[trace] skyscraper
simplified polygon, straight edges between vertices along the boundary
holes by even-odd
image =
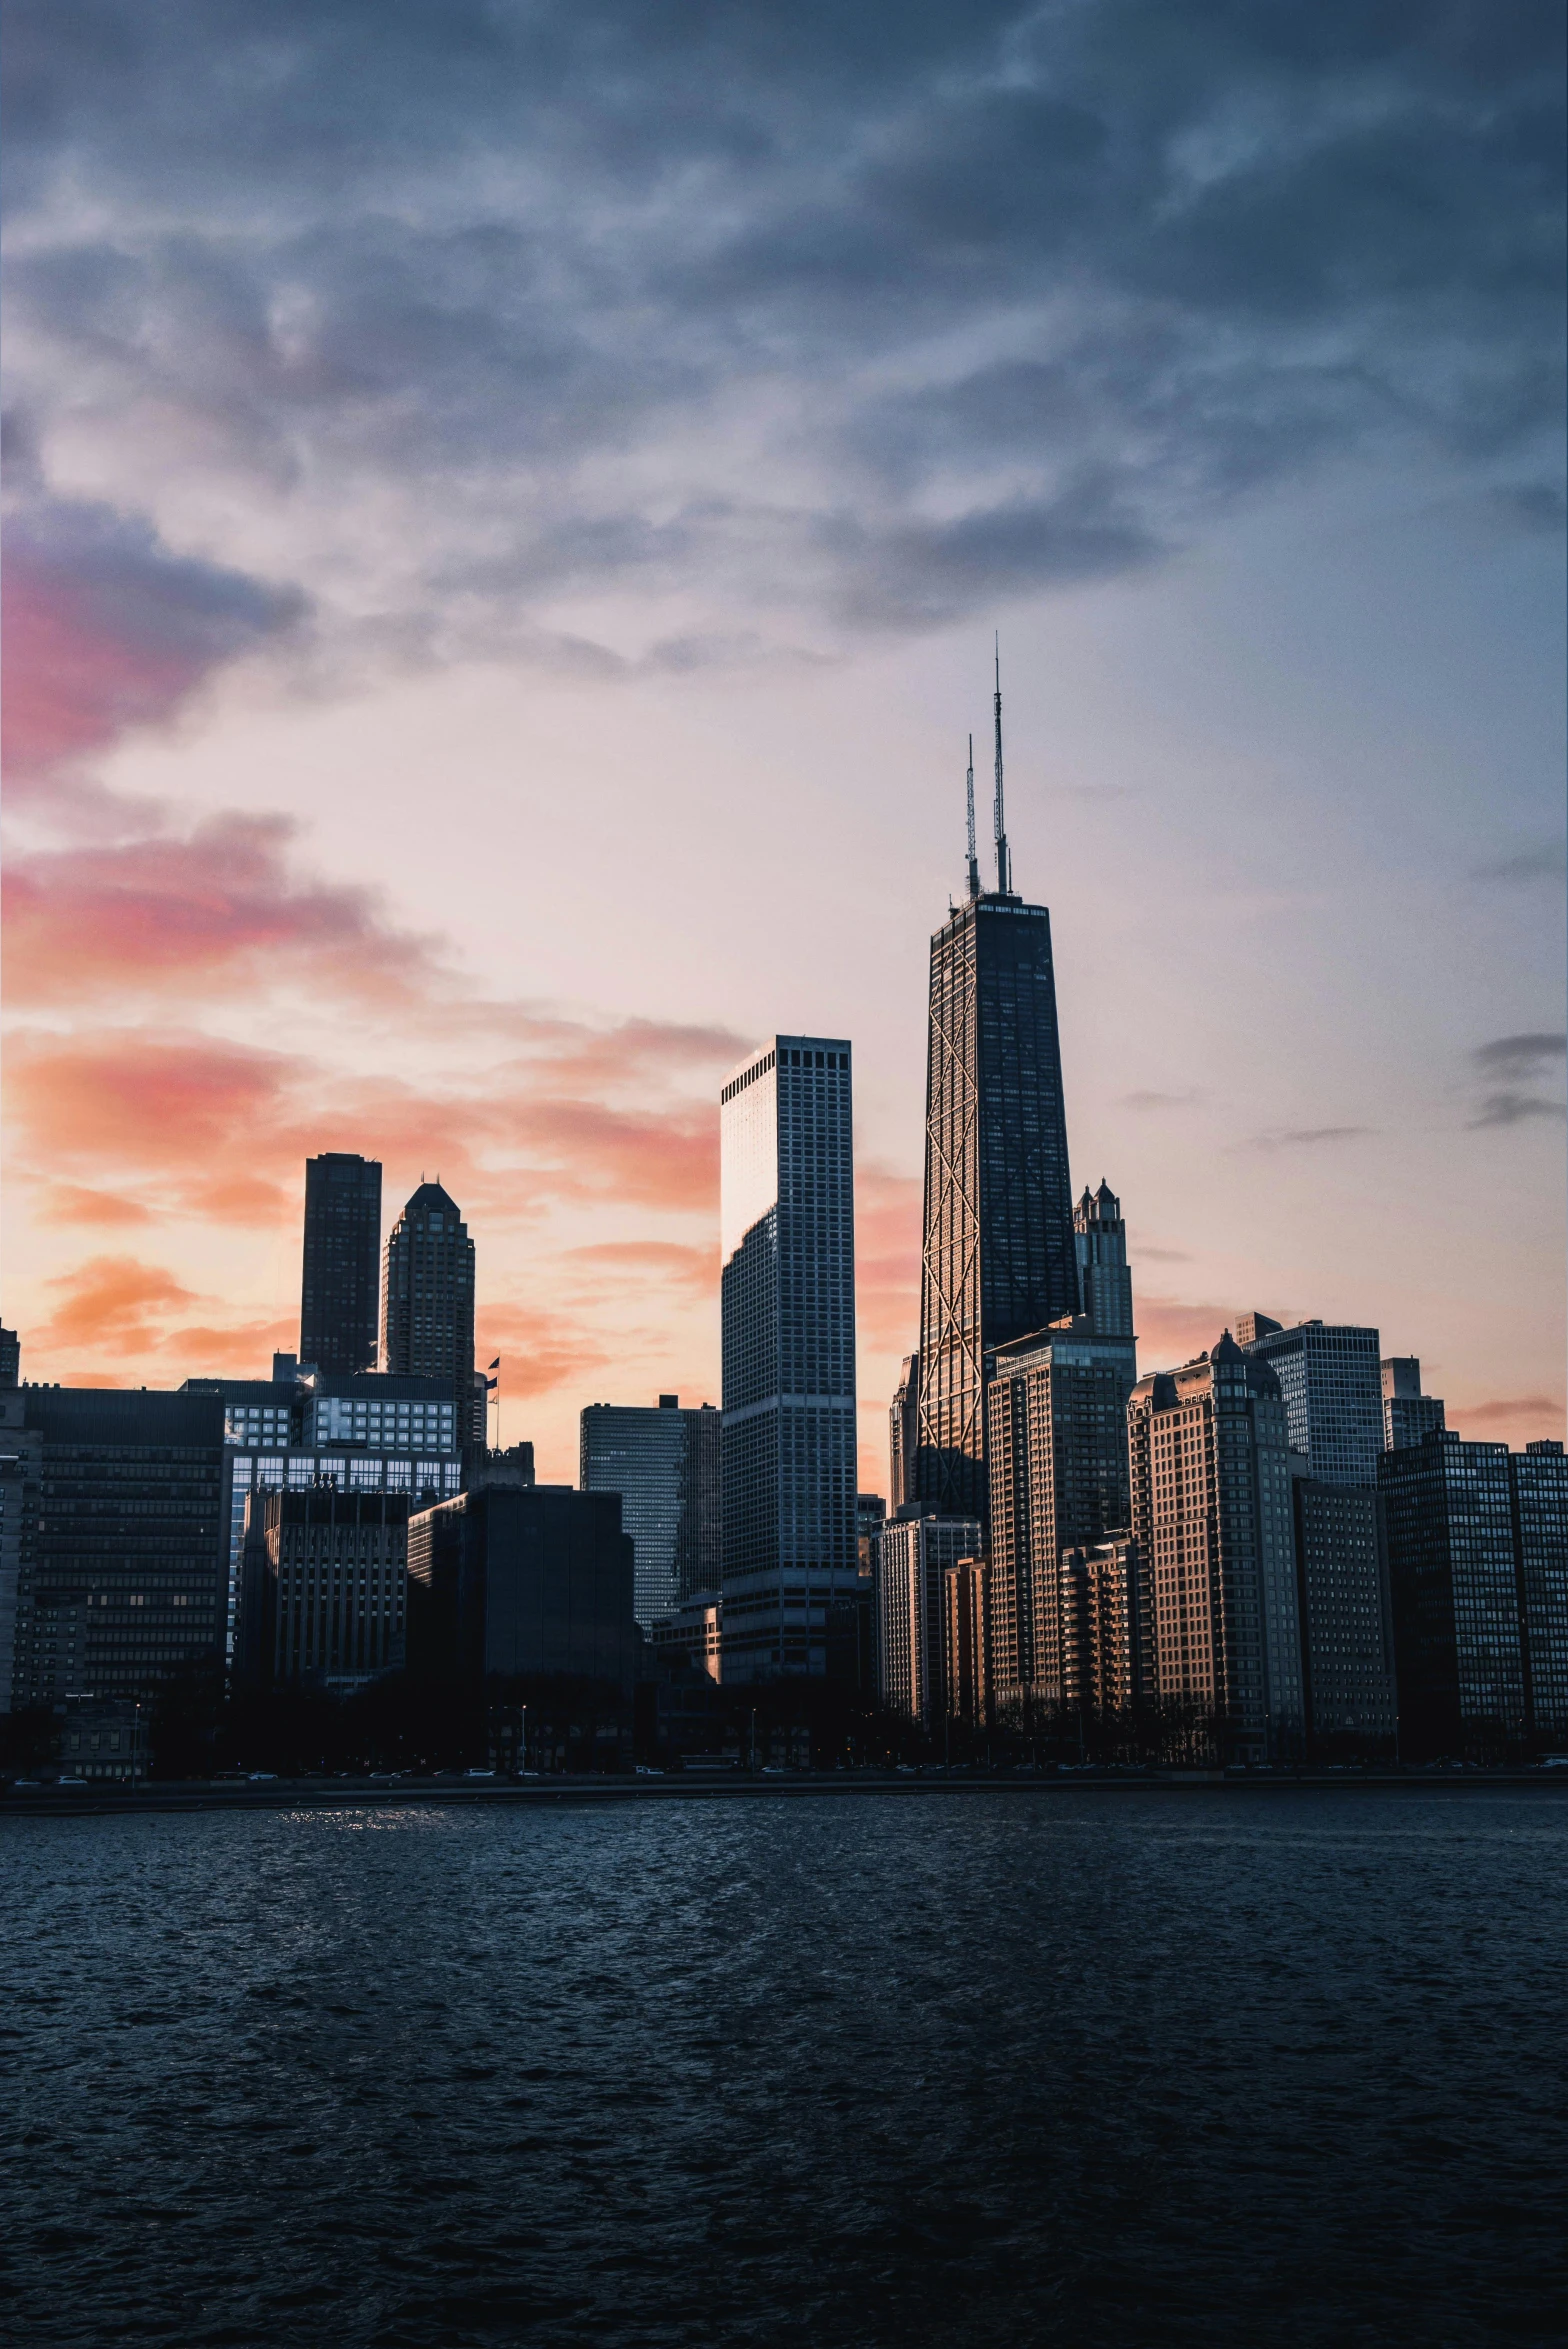
[[[1193,1707],[1201,1730],[1225,1758],[1262,1761],[1299,1753],[1304,1733],[1304,1695],[1286,1419],[1278,1381],[1270,1364],[1244,1354],[1227,1332],[1210,1352],[1173,1373],[1156,1373],[1138,1382],[1129,1405],[1133,1529],[1138,1543],[1145,1688],[1149,1696]]]
[[[1508,1449],[1500,1443],[1467,1443],[1445,1429],[1381,1455],[1377,1474],[1387,1530],[1402,1753],[1407,1760],[1467,1754],[1490,1759],[1523,1740],[1527,1729],[1526,1681]]]
[[[1074,1213],[1075,1245],[1084,1311],[1098,1337],[1132,1339],[1134,1332],[1131,1272],[1127,1263],[1126,1229],[1118,1200],[1103,1180],[1093,1195],[1086,1187]]]
[[[621,1524],[635,1545],[635,1617],[645,1630],[673,1608],[702,1594],[718,1594],[721,1577],[721,1414],[710,1404],[683,1410],[674,1394],[659,1396],[657,1407],[589,1405],[580,1414],[580,1488],[585,1492],[618,1492],[622,1501]]]
[[[1531,1733],[1540,1742],[1568,1740],[1568,1460],[1561,1442],[1541,1439],[1510,1455],[1517,1579],[1524,1626]]]
[[[357,1154],[326,1153],[306,1161],[300,1347],[300,1360],[331,1374],[351,1374],[374,1367],[377,1359],[381,1224],[382,1166]]]
[[[1394,1752],[1397,1720],[1392,1624],[1380,1504],[1375,1490],[1327,1482],[1295,1471],[1293,1496],[1309,1751],[1323,1760],[1385,1756]]]
[[[1384,1447],[1386,1451],[1421,1442],[1426,1434],[1445,1427],[1445,1408],[1442,1400],[1422,1393],[1419,1358],[1385,1358],[1380,1365],[1383,1397]]]
[[[345,1692],[403,1665],[405,1648],[407,1530],[411,1497],[405,1492],[342,1491],[324,1482],[309,1490],[256,1492],[251,1498],[245,1544],[236,1668],[242,1677],[262,1686],[303,1681]]]
[[[1375,1486],[1384,1436],[1379,1334],[1376,1329],[1311,1320],[1288,1329],[1262,1314],[1253,1314],[1238,1323],[1244,1350],[1268,1362],[1276,1375],[1286,1410],[1289,1445],[1307,1459],[1312,1476],[1330,1484]]]
[[[894,1514],[916,1500],[916,1463],[918,1447],[919,1361],[917,1352],[904,1358],[899,1381],[890,1409],[890,1512]]]
[[[438,1378],[451,1385],[461,1441],[468,1438],[474,1415],[475,1249],[455,1202],[438,1182],[422,1182],[408,1201],[387,1241],[383,1301],[383,1370],[396,1376]]]
[[[888,1521],[879,1546],[875,1580],[875,1675],[878,1698],[888,1708],[933,1727],[944,1707],[948,1677],[945,1627],[950,1596],[944,1584],[945,1572],[978,1555],[981,1537],[979,1519],[910,1516]]]
[[[1060,1609],[1061,1556],[1069,1546],[1097,1543],[1129,1524],[1127,1405],[1137,1375],[1132,1337],[1098,1338],[1087,1316],[1074,1316],[996,1350],[989,1395],[992,1658],[996,1699],[1004,1709],[1027,1699],[1052,1706],[1064,1703]]]
[[[1080,1309],[1049,914],[1013,893],[1003,815],[1000,683],[995,696],[995,890],[982,892],[974,848],[972,764],[970,769],[968,895],[931,939],[917,1485],[920,1506],[935,1513],[985,1516],[987,1509],[985,1391],[993,1350]]]
[[[854,1268],[851,1054],[843,1039],[780,1035],[737,1070],[721,1091],[721,1298],[723,1389],[723,1676],[726,1682],[827,1671],[829,1618],[835,1606],[854,1599],[857,1575]]]

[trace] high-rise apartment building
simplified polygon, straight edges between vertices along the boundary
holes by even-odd
[[[968,894],[932,938],[930,958],[917,1498],[927,1512],[985,1517],[989,1507],[985,1410],[991,1354],[1080,1307],[1049,913],[1013,893],[1002,806],[1001,699],[996,695],[996,889],[982,892],[974,849],[972,778]]]
[[[916,1463],[918,1446],[919,1357],[917,1352],[903,1359],[899,1381],[890,1409],[890,1484],[889,1511],[893,1514],[916,1501]]]
[[[1095,1193],[1085,1189],[1074,1212],[1075,1245],[1084,1312],[1098,1337],[1133,1340],[1134,1330],[1131,1272],[1127,1260],[1126,1228],[1119,1201],[1103,1180]]]
[[[4,1436],[17,1439],[18,1475],[5,1500],[19,1510],[11,1699],[13,1710],[50,1707],[69,1699],[144,1701],[170,1676],[193,1664],[222,1664],[226,1613],[230,1462],[224,1442],[222,1405],[216,1397],[158,1391],[25,1387],[6,1397]]]
[[[1132,1336],[1098,1337],[1088,1317],[1079,1315],[995,1350],[988,1406],[989,1432],[992,1664],[996,1701],[1004,1710],[1028,1701],[1052,1707],[1063,1702],[1060,1561],[1065,1548],[1098,1541],[1129,1523],[1127,1405],[1137,1373]]]
[[[1268,1362],[1277,1376],[1286,1411],[1290,1447],[1305,1457],[1313,1477],[1328,1483],[1375,1487],[1384,1437],[1380,1342],[1378,1330],[1312,1320],[1288,1329],[1262,1314],[1252,1314],[1239,1323],[1244,1350]]]
[[[986,1726],[992,1718],[989,1568],[979,1557],[968,1557],[942,1569],[942,1706],[951,1721],[961,1721],[974,1730]]]
[[[983,1533],[978,1519],[912,1515],[888,1521],[882,1533],[875,1576],[875,1682],[881,1704],[932,1727],[944,1706],[948,1677],[945,1627],[947,1600],[944,1572],[978,1555]]]
[[[475,1446],[474,1324],[475,1304],[475,1249],[456,1203],[438,1182],[422,1182],[408,1201],[387,1241],[383,1294],[383,1370],[394,1375],[440,1379],[451,1388],[465,1447]]]
[[[1380,1455],[1378,1479],[1387,1533],[1399,1702],[1401,1753],[1406,1760],[1473,1754],[1488,1758],[1520,1743],[1527,1734],[1527,1694],[1508,1449],[1500,1443],[1467,1443],[1445,1429]]]
[[[330,1374],[349,1374],[375,1368],[378,1354],[382,1178],[381,1164],[351,1153],[325,1153],[306,1161],[300,1342],[300,1360]]]
[[[1383,1359],[1380,1366],[1383,1398],[1384,1449],[1391,1450],[1422,1442],[1427,1434],[1444,1429],[1445,1411],[1443,1400],[1422,1393],[1420,1360],[1416,1357]]]
[[[1139,1548],[1145,1690],[1154,1699],[1190,1707],[1205,1740],[1227,1758],[1260,1761],[1298,1754],[1304,1738],[1304,1690],[1295,1560],[1290,1455],[1281,1389],[1270,1363],[1244,1354],[1227,1332],[1209,1354],[1172,1373],[1157,1373],[1140,1380],[1129,1403],[1133,1532]]]
[[[1391,1610],[1379,1499],[1375,1490],[1323,1481],[1298,1472],[1293,1478],[1299,1604],[1302,1636],[1309,1751],[1321,1759],[1377,1758],[1395,1751],[1397,1710]]]
[[[1137,1545],[1125,1531],[1103,1541],[1074,1544],[1061,1553],[1059,1595],[1061,1703],[1068,1709],[1091,1713],[1126,1713],[1138,1700],[1140,1673]]]
[[[682,1409],[677,1395],[660,1395],[657,1407],[589,1405],[580,1414],[580,1488],[586,1492],[613,1492],[621,1494],[621,1525],[635,1544],[635,1616],[646,1632],[671,1610],[701,1596],[717,1596],[722,1570],[722,1490],[721,1415],[711,1404]]]
[[[1532,1735],[1540,1744],[1568,1742],[1568,1458],[1560,1441],[1534,1441],[1510,1457],[1517,1582],[1524,1625],[1528,1712]]]
[[[407,1493],[341,1491],[326,1483],[311,1490],[259,1492],[251,1502],[245,1543],[236,1666],[243,1678],[262,1686],[308,1683],[339,1692],[350,1690],[402,1665],[405,1653],[407,1528],[410,1502]]]
[[[854,1262],[851,1053],[843,1039],[780,1035],[737,1070],[721,1092],[721,1304],[723,1384],[723,1678],[728,1682],[828,1670],[830,1621],[836,1608],[855,1598],[857,1576]]]

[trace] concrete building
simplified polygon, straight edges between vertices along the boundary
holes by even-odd
[[[1004,1710],[1023,1704],[1058,1705],[1064,1701],[1059,1603],[1061,1555],[1071,1545],[1098,1542],[1129,1521],[1127,1405],[1137,1372],[1131,1335],[1099,1336],[1087,1316],[1072,1317],[997,1349],[989,1392],[990,1540],[993,1675],[996,1701]]]
[[[1126,1229],[1119,1202],[1103,1179],[1095,1194],[1085,1189],[1074,1212],[1075,1245],[1084,1313],[1098,1337],[1133,1342],[1134,1328],[1131,1274],[1127,1259]]]
[[[1141,1680],[1138,1551],[1132,1536],[1121,1530],[1101,1541],[1076,1543],[1061,1552],[1059,1591],[1061,1702],[1068,1709],[1089,1713],[1125,1713],[1135,1705]]]
[[[1392,1756],[1397,1748],[1397,1704],[1391,1609],[1380,1503],[1375,1491],[1327,1483],[1306,1474],[1302,1463],[1292,1479],[1309,1753],[1322,1760]]]
[[[583,1491],[617,1492],[622,1498],[622,1529],[632,1538],[635,1550],[635,1613],[647,1632],[660,1617],[700,1594],[716,1599],[722,1580],[722,1485],[721,1414],[710,1404],[682,1409],[677,1395],[661,1395],[655,1407],[593,1404],[580,1414],[580,1486]]]
[[[1517,1584],[1523,1625],[1527,1715],[1531,1736],[1537,1745],[1568,1745],[1568,1458],[1560,1441],[1536,1441],[1509,1457]]]
[[[1237,1328],[1244,1350],[1268,1362],[1275,1373],[1285,1405],[1290,1447],[1306,1459],[1313,1477],[1328,1483],[1374,1488],[1384,1441],[1384,1423],[1379,1333],[1374,1329],[1312,1320],[1288,1329],[1261,1313],[1243,1316]]]
[[[463,1449],[485,1449],[484,1393],[476,1387],[474,1353],[475,1249],[457,1205],[438,1182],[422,1182],[408,1201],[387,1241],[383,1287],[382,1369],[392,1376],[437,1379],[452,1393]]]
[[[621,1528],[619,1496],[611,1493],[582,1493],[565,1486],[485,1485],[411,1517],[408,1538],[410,1609],[407,1656],[410,1673],[481,1690],[486,1682],[550,1678],[599,1683],[629,1706],[641,1646],[634,1610],[633,1544]]]
[[[223,1659],[231,1476],[221,1403],[216,1397],[160,1391],[23,1387],[4,1392],[1,1435],[12,1462],[3,1497],[15,1529],[15,1597],[10,1702],[14,1710],[56,1706],[70,1699],[146,1701],[173,1673]]]
[[[889,1446],[890,1484],[889,1513],[896,1515],[899,1510],[916,1503],[915,1466],[918,1444],[919,1356],[917,1352],[904,1358],[899,1381],[890,1410]]]
[[[945,1702],[946,1674],[944,1571],[979,1555],[982,1530],[978,1518],[909,1515],[887,1521],[879,1546],[873,1601],[875,1616],[874,1648],[877,1697],[882,1704],[930,1727],[936,1723]]]
[[[983,1559],[971,1556],[941,1569],[942,1630],[942,1707],[951,1721],[960,1721],[973,1730],[985,1727],[992,1717],[989,1569]]]
[[[1441,1430],[1381,1455],[1378,1480],[1387,1531],[1402,1757],[1416,1760],[1452,1756],[1495,1758],[1522,1745],[1528,1734],[1526,1671],[1515,1547],[1513,1487],[1506,1445],[1462,1442],[1456,1432]]]
[[[245,1539],[236,1669],[242,1678],[258,1686],[308,1683],[341,1693],[363,1685],[404,1663],[406,1626],[408,1493],[344,1491],[326,1483],[308,1491],[273,1490],[252,1496]]]
[[[858,1563],[851,1053],[843,1039],[779,1035],[725,1081],[720,1105],[724,1677],[726,1684],[828,1672],[835,1612],[855,1601]]]
[[[1211,1749],[1227,1759],[1258,1762],[1292,1758],[1303,1750],[1305,1714],[1290,1463],[1285,1408],[1271,1363],[1244,1354],[1227,1332],[1210,1352],[1173,1373],[1157,1373],[1140,1380],[1128,1405],[1133,1529],[1138,1551],[1145,1696],[1190,1709]]]
[[[374,1368],[378,1357],[382,1166],[354,1153],[326,1153],[306,1161],[299,1360],[328,1374],[349,1375]]]
[[[1420,1361],[1415,1357],[1384,1359],[1380,1365],[1383,1401],[1384,1449],[1391,1450],[1422,1442],[1426,1435],[1445,1427],[1444,1401],[1422,1393]]]

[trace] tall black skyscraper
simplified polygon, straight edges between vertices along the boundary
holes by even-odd
[[[375,1367],[378,1341],[382,1166],[350,1153],[326,1153],[306,1161],[300,1360],[331,1374],[352,1374]]]
[[[931,940],[917,1487],[921,1506],[936,1513],[987,1517],[985,1393],[993,1349],[1080,1309],[1049,914],[1013,893],[1003,815],[1000,684],[995,699],[995,827],[997,887],[982,891],[975,849],[972,763],[970,768],[968,896]]]
[[[475,1249],[457,1205],[439,1182],[423,1182],[409,1200],[388,1239],[385,1262],[383,1368],[394,1375],[450,1380],[457,1409],[457,1425],[465,1436],[472,1429],[474,1400]]]

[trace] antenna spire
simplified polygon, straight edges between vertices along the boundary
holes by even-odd
[[[998,632],[996,639],[994,713],[995,739],[995,783],[994,816],[998,892],[1005,895],[1011,892],[1010,860],[1005,830],[1004,814],[1002,720]]]
[[[981,893],[976,841],[973,746],[972,733],[968,739],[969,751],[966,784],[967,824],[967,872],[968,894],[971,901],[977,900]]]

